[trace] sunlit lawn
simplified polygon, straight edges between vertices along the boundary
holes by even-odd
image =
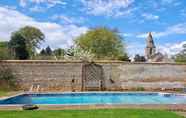
[[[73,110],[55,111],[0,111],[0,118],[185,118],[172,112],[159,110],[142,110],[121,109],[111,109],[107,110]]]
[[[9,93],[5,91],[1,91],[0,89],[0,97],[5,96]]]

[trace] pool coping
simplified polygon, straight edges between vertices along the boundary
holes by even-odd
[[[4,100],[9,99],[13,97],[15,97],[25,94],[25,92],[22,92],[18,93],[14,95],[6,96],[0,97],[0,100]]]
[[[140,108],[145,109],[161,109],[175,111],[181,111],[186,112],[186,103],[184,104],[94,104],[90,105],[88,104],[81,105],[75,104],[77,105],[67,104],[64,105],[60,104],[38,104],[39,108],[39,110],[60,110],[73,109],[71,110],[80,109],[84,110],[91,109],[100,109],[117,108],[122,108],[126,109],[127,108],[136,109]],[[18,94],[11,96],[0,98],[0,100],[11,99],[9,98],[15,97],[20,95],[29,94],[61,94],[82,93],[153,93],[164,94],[168,94],[181,95],[186,96],[186,94],[182,93],[178,93],[160,92],[155,92],[145,91],[131,92],[129,91],[125,92],[107,91],[105,92],[101,91],[94,91],[90,92],[22,92]],[[13,105],[0,105],[0,110],[22,110],[22,108],[23,104],[17,104]]]
[[[26,94],[68,94],[77,93],[75,94],[82,93],[151,93],[166,94],[172,94],[177,95],[186,96],[186,93],[180,93],[166,92],[162,92],[148,91],[123,91],[125,92],[117,91],[92,91],[78,92],[74,92],[68,91],[66,92],[20,92],[14,95],[8,96],[0,97],[0,100],[4,100],[9,99],[13,97],[15,97]]]

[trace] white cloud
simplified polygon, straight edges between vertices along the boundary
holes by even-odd
[[[142,16],[143,17],[147,20],[158,20],[159,18],[159,16],[147,13],[143,13]]]
[[[86,32],[89,29],[86,27],[79,27],[73,24],[67,25],[60,25],[55,23],[49,22],[39,22],[34,19],[23,14],[15,10],[9,9],[2,7],[0,7],[0,21],[1,19],[0,26],[0,39],[7,40],[9,40],[12,32],[17,30],[20,28],[26,26],[24,25],[29,25],[37,27],[45,34],[46,38],[46,40],[45,45],[49,45],[53,47],[54,48],[59,47],[63,47],[65,48],[73,44],[73,39],[81,34]]]
[[[132,11],[128,9],[130,5],[135,1],[133,0],[81,0],[81,1],[85,7],[86,8],[85,11],[89,14],[98,15],[115,16],[119,16],[128,14]]]
[[[134,57],[136,53],[137,54],[144,55],[145,44],[144,43],[136,42],[128,42],[127,45],[127,49],[126,47],[128,54],[129,52],[129,56],[131,57]]]
[[[46,4],[50,7],[52,7],[58,4],[63,5],[67,3],[62,0],[29,0],[34,3],[39,4],[45,3]]]
[[[27,1],[25,0],[20,0],[19,4],[20,4],[21,7],[25,7],[27,5]]]
[[[84,17],[78,17],[74,18],[76,17],[71,17],[61,14],[56,14],[51,17],[52,20],[56,20],[61,21],[61,23],[65,24],[69,24],[76,23],[74,24],[79,23],[77,24],[82,23],[86,20],[85,19]],[[78,19],[78,20],[77,21],[77,19]]]
[[[152,32],[154,37],[160,37],[167,36],[173,34],[186,34],[186,23],[181,23],[168,27],[165,31],[159,32]],[[137,38],[146,38],[148,34],[147,33],[144,33],[137,35]]]
[[[121,36],[126,37],[130,37],[135,36],[131,33],[119,33]]]
[[[67,23],[73,23],[73,19],[69,17],[63,15],[59,15],[55,14],[57,15],[52,16],[52,19],[57,20],[62,20]]]
[[[60,5],[67,5],[65,4],[67,3],[62,0],[19,0],[20,6],[25,7],[29,4],[32,3],[36,5],[34,8],[36,9],[36,7],[37,6],[39,8],[40,8],[41,11],[41,8],[46,9],[45,7],[42,7],[39,5],[44,4],[48,7],[47,8],[55,7],[53,6]],[[32,11],[37,11],[38,13],[38,9],[36,10],[35,10]]]
[[[182,41],[184,42],[181,42],[173,44],[168,43],[164,45],[159,46],[159,49],[158,50],[163,53],[166,54],[170,55],[168,56],[174,55],[178,53],[183,49],[183,45],[186,44],[186,41]]]
[[[160,52],[164,54],[169,56],[170,57],[178,53],[183,49],[183,45],[186,44],[186,41],[181,41],[183,42],[171,43],[167,43],[159,45],[157,45],[157,52]],[[127,51],[128,51],[130,56],[133,57],[134,57],[135,53],[136,54],[144,55],[145,49],[146,44],[145,43],[135,42],[130,42],[132,43],[128,43],[127,46]]]
[[[39,6],[35,6],[31,8],[30,7],[30,11],[35,12],[44,12],[46,10]]]
[[[185,19],[186,15],[186,9],[182,9],[180,12],[180,15],[184,17]]]

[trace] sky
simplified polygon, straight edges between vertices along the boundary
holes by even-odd
[[[27,25],[38,27],[46,36],[45,42],[40,46],[43,48],[49,45],[52,49],[59,48],[67,48],[73,45],[75,38],[93,28],[103,26],[113,29],[117,29],[122,37],[123,37],[123,41],[126,45],[126,49],[130,56],[137,54],[144,55],[144,49],[146,45],[146,39],[148,32],[152,32],[157,49],[157,51],[164,53],[164,54],[173,55],[177,53],[182,49],[182,45],[186,43],[186,0],[0,0],[0,41],[6,41],[10,40],[11,33],[18,30],[18,29]]]

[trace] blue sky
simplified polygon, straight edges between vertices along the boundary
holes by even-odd
[[[67,48],[73,44],[73,39],[92,28],[100,26],[105,26],[111,28],[118,29],[121,35],[122,35],[127,46],[127,51],[131,56],[138,53],[144,55],[145,41],[148,32],[153,32],[154,39],[157,47],[157,51],[159,51],[169,55],[172,55],[178,52],[182,49],[182,45],[186,43],[186,0],[0,0],[0,40],[9,40],[11,33],[12,32],[26,25],[30,25],[35,26],[39,28],[45,33],[46,37],[45,41],[42,47],[49,45],[53,48]]]

